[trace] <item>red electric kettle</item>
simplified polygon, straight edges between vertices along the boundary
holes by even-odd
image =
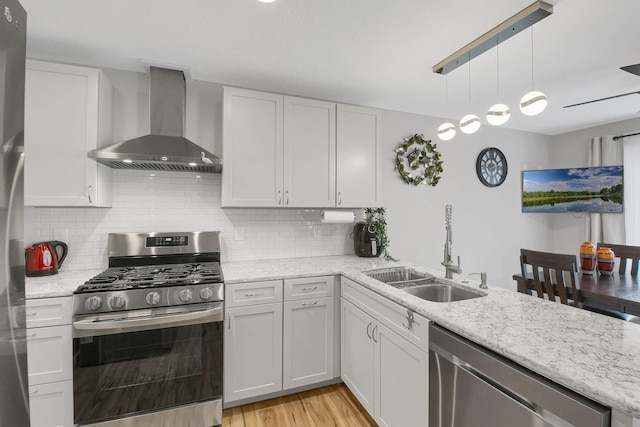
[[[66,243],[57,240],[53,241],[37,243],[25,249],[25,260],[26,276],[32,277],[52,275],[58,273],[58,269],[62,264],[68,253],[68,247]],[[61,248],[61,253],[58,252],[58,248]]]

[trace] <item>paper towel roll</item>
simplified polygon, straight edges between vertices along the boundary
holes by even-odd
[[[326,210],[321,210],[321,223],[342,223],[344,224],[349,223],[353,223],[355,219],[355,215],[353,211]]]

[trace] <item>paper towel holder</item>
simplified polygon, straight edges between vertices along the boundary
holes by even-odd
[[[326,210],[324,209],[320,211],[321,223],[336,224],[349,224],[355,222],[355,214],[353,211],[335,210]]]

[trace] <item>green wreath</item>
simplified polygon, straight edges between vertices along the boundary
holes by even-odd
[[[394,150],[396,154],[396,161],[395,168],[400,174],[405,183],[417,186],[421,184],[433,186],[437,185],[440,179],[440,174],[443,170],[442,166],[441,153],[436,150],[436,145],[430,140],[426,140],[422,134],[414,134],[413,136],[404,138],[404,143],[402,143]],[[415,171],[416,177],[412,175],[411,171]],[[412,149],[413,144],[417,146]]]

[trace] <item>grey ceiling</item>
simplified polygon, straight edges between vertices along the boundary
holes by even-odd
[[[28,13],[28,57],[143,72],[143,60],[189,67],[193,79],[395,110],[458,119],[470,111],[481,116],[499,98],[512,108],[512,117],[505,127],[552,135],[640,116],[640,94],[563,110],[563,105],[640,90],[640,77],[620,70],[621,66],[640,63],[640,0],[553,0],[554,13],[533,27],[533,35],[528,29],[444,77],[431,72],[432,66],[530,4],[534,0],[279,0],[267,5],[254,0],[186,0],[170,2],[165,0],[20,0]],[[531,42],[533,37],[533,79],[535,88],[544,91],[551,100],[548,109],[538,117],[525,117],[516,110],[520,97],[532,87]],[[496,83],[499,58],[499,85]]]

